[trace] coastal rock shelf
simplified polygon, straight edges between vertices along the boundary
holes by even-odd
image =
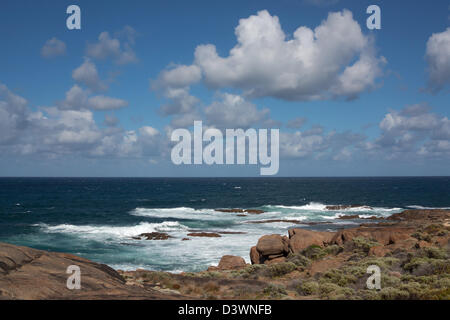
[[[262,236],[250,250],[251,266],[240,256],[224,255],[217,265],[200,272],[175,274],[165,272],[144,270],[129,271],[115,270],[107,266],[71,254],[50,252],[8,244],[0,242],[0,299],[245,299],[450,299],[450,245],[450,210],[405,210],[377,223],[363,224],[354,228],[342,229],[335,232],[321,232],[292,227],[286,236],[275,234]],[[368,290],[365,285],[368,275],[366,271],[367,266],[376,264],[383,271],[382,289],[378,291]],[[65,271],[74,264],[81,269],[81,290],[69,290],[66,285],[69,275]],[[164,234],[151,234],[140,234],[144,238],[165,238]]]
[[[435,222],[441,222],[444,226],[448,227],[450,216],[450,211],[446,210],[408,210],[395,214],[386,219],[396,223],[361,224],[359,227],[340,230],[336,232],[327,232],[311,231],[299,228],[290,229],[288,233],[289,237],[277,235],[267,235],[260,238],[256,246],[250,248],[250,257],[252,264],[270,264],[276,262],[285,262],[289,254],[297,254],[303,252],[312,246],[318,246],[324,248],[335,245],[344,248],[355,239],[366,239],[377,244],[369,249],[369,254],[379,256],[383,256],[399,248],[403,248],[422,247],[426,244],[415,236],[414,231],[423,224]],[[445,244],[449,237],[441,239],[436,239],[438,245]]]
[[[19,246],[4,243],[0,243],[0,299],[130,299],[170,299],[181,298],[177,295],[161,293],[157,291],[136,286],[127,285],[125,279],[115,270],[106,265],[97,263],[71,254],[50,252]],[[81,289],[70,290],[66,287],[67,280],[70,275],[65,272],[70,265],[77,265],[81,271]]]

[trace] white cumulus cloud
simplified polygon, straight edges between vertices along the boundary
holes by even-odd
[[[428,39],[426,49],[426,59],[428,63],[429,81],[428,85],[431,90],[435,92],[442,90],[446,85],[450,84],[450,28],[448,28],[443,32],[439,33],[435,33]]]
[[[216,88],[232,87],[242,89],[246,95],[259,97],[270,96],[288,100],[304,100],[325,99],[335,97],[356,98],[361,92],[376,87],[376,79],[382,74],[382,67],[386,60],[376,56],[373,41],[362,33],[360,25],[354,20],[351,12],[347,10],[330,13],[322,23],[314,29],[302,26],[297,29],[291,38],[282,30],[278,17],[270,15],[269,11],[263,10],[257,14],[241,20],[235,30],[237,45],[231,49],[228,56],[220,57],[215,46],[211,44],[198,46],[195,51],[195,64],[201,68],[206,83],[210,86]]]
[[[96,43],[90,43],[87,45],[86,54],[90,57],[98,59],[112,58],[117,64],[126,64],[136,62],[138,60],[132,46],[134,43],[134,39],[132,43],[129,40],[122,43],[118,38],[111,37],[109,33],[105,31],[100,34]]]
[[[264,109],[260,110],[252,103],[245,100],[242,96],[226,93],[220,95],[218,100],[214,101],[211,105],[207,106],[204,111],[209,125],[215,126],[221,128],[247,128],[255,125],[268,118],[270,112],[269,109]]]
[[[122,108],[127,106],[128,102],[124,100],[101,95],[97,95],[97,96],[90,97],[87,102],[87,106],[92,109],[97,110],[110,110]]]
[[[63,55],[66,53],[66,44],[62,41],[54,37],[45,42],[44,46],[41,49],[41,56],[45,58],[50,58]]]
[[[85,85],[94,91],[103,91],[107,89],[107,86],[102,82],[100,78],[95,64],[86,58],[82,65],[72,71],[72,78],[76,81]]]

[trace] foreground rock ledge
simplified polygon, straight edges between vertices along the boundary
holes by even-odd
[[[113,269],[103,264],[99,264],[71,254],[50,252],[19,246],[4,243],[0,243],[0,299],[175,299],[183,297],[173,294],[164,294],[157,291],[127,285],[121,275]],[[67,280],[70,274],[66,274],[67,266],[76,265],[80,267],[81,273],[81,290],[69,290],[66,285]]]

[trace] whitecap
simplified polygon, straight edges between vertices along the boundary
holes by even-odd
[[[143,233],[158,232],[182,231],[188,228],[178,222],[170,221],[166,221],[161,223],[150,223],[142,222],[136,225],[126,226],[93,225],[83,225],[61,224],[57,225],[37,224],[32,226],[39,226],[44,232],[51,233],[60,233],[73,234],[83,236],[91,236],[95,238],[102,237],[106,237],[129,238]]]
[[[426,210],[430,210],[437,209],[446,210],[450,209],[450,207],[429,207],[417,205],[410,205],[412,206],[407,206],[407,208],[415,209]]]

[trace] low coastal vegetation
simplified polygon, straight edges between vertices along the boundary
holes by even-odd
[[[288,261],[269,265],[260,264],[248,266],[239,270],[215,271],[208,271],[197,273],[186,273],[178,275],[160,272],[141,271],[142,277],[124,275],[126,279],[135,281],[142,279],[143,284],[171,290],[198,298],[281,299],[302,299],[306,298],[323,299],[350,299],[354,300],[369,299],[381,300],[386,299],[450,299],[450,266],[448,249],[433,247],[418,249],[414,252],[410,252],[400,249],[385,257],[377,257],[369,256],[366,245],[360,246],[362,239],[356,239],[355,244],[355,249],[349,257],[352,261],[346,261],[340,268],[332,268],[325,271],[312,274],[314,263],[340,258],[340,252],[334,247],[331,253],[324,249],[315,247],[309,248],[301,254],[289,255]],[[381,290],[368,290],[365,284],[369,275],[365,272],[370,265],[376,265],[380,267],[382,273],[381,280]],[[245,282],[250,279],[255,282]]]
[[[255,263],[229,270],[213,267],[206,271],[195,273],[172,274],[160,272],[141,271],[128,273],[124,272],[124,276],[134,281],[142,278],[146,285],[175,291],[183,295],[204,299],[346,299],[351,300],[446,299],[450,299],[450,257],[448,215],[448,211],[437,223],[433,217],[431,224],[426,217],[419,221],[411,220],[394,223],[392,229],[381,227],[377,229],[375,223],[373,228],[362,227],[331,235],[325,243],[326,234],[318,233],[319,237],[308,231],[304,235],[299,231],[290,232],[291,238],[268,236],[258,243],[261,247]],[[367,279],[372,275],[367,272],[368,266],[379,266],[381,273],[381,290],[367,289]],[[291,240],[301,234],[304,245],[310,234],[312,243],[300,250],[297,243]],[[264,249],[269,253],[264,256]]]

